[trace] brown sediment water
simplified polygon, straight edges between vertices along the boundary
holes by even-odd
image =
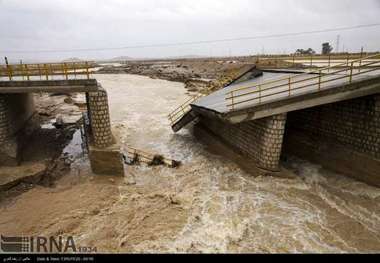
[[[97,79],[108,92],[113,129],[124,147],[129,146],[148,151],[159,153],[182,162],[181,167],[174,169],[165,167],[127,166],[125,178],[93,176],[85,157],[77,155],[70,174],[59,180],[55,188],[36,187],[0,207],[0,232],[4,234],[45,235],[73,235],[78,244],[84,246],[96,246],[98,251],[111,252],[335,252],[380,252],[380,189],[372,187],[343,176],[325,170],[318,166],[296,158],[290,158],[286,164],[286,168],[294,172],[294,178],[258,177],[246,172],[235,162],[216,151],[211,151],[193,136],[191,129],[185,129],[176,134],[171,131],[166,115],[187,98],[183,84],[153,79],[141,76],[119,74],[115,75],[97,75]],[[77,141],[70,148],[80,147]]]

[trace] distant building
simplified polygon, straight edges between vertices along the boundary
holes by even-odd
[[[322,46],[322,54],[325,55],[330,54],[333,49],[333,47],[327,42],[325,43],[323,43]]]
[[[305,50],[303,49],[297,49],[295,54],[298,55],[311,55],[317,53],[311,48],[309,48]]]

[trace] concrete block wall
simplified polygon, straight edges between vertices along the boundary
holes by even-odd
[[[4,143],[9,136],[10,130],[9,126],[8,109],[7,100],[5,95],[0,95],[0,144]]]
[[[286,114],[282,114],[248,122],[239,123],[234,125],[228,124],[216,119],[207,118],[202,116],[199,124],[210,131],[215,134],[228,144],[255,162],[258,167],[265,170],[275,172],[279,170],[279,162],[281,154],[283,138],[286,120]]]
[[[21,94],[0,94],[0,143],[5,141],[7,138],[12,136],[24,129],[27,125],[29,121],[33,116],[35,112],[34,98],[32,94],[26,93]]]
[[[111,130],[110,118],[108,100],[107,92],[103,88],[99,87],[99,90],[95,92],[89,92],[87,97],[88,101],[89,113],[91,125],[92,142],[96,147],[101,148],[105,148],[113,144],[113,138]]]
[[[284,142],[284,154],[295,155],[308,160],[319,164],[326,168],[351,177],[369,184],[380,187],[380,95],[371,96],[320,106],[300,111],[288,113],[288,117]]]
[[[325,139],[341,145],[350,150],[366,154],[374,158],[380,159],[380,95],[375,96],[371,96],[345,101],[321,106],[294,112],[288,113],[288,128],[291,130],[297,130],[317,140]]]
[[[34,96],[32,93],[22,93],[18,94],[8,94],[6,95],[8,106],[8,111],[10,123],[10,131],[13,135],[28,126],[32,125],[29,122],[35,113],[35,109]]]
[[[0,166],[11,166],[18,165],[21,160],[22,150],[25,144],[28,140],[28,137],[38,125],[37,120],[33,118],[35,111],[34,99],[33,94],[27,93],[20,94],[1,94],[0,97]]]

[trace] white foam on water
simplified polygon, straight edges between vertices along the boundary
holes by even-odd
[[[187,220],[176,235],[169,237],[165,236],[156,240],[146,240],[132,246],[136,251],[205,252],[344,252],[371,251],[376,247],[380,252],[380,204],[378,200],[380,190],[339,175],[326,171],[319,166],[296,158],[291,158],[287,165],[298,177],[294,179],[287,179],[272,177],[253,177],[238,167],[236,163],[220,155],[207,152],[205,147],[195,139],[190,130],[185,129],[176,134],[172,132],[166,115],[186,100],[185,90],[182,83],[172,82],[125,74],[126,75],[96,75],[97,79],[108,92],[113,126],[117,128],[123,145],[160,154],[183,162],[181,168],[149,167],[144,165],[131,168],[138,186],[151,185],[160,185],[187,197],[183,209],[188,213]],[[360,237],[349,235],[350,227],[358,227],[367,234],[371,249],[359,241]],[[120,201],[126,198],[125,189],[120,187]],[[346,223],[346,228],[336,229],[335,224]]]

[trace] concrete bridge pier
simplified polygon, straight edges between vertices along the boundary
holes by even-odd
[[[278,172],[280,171],[279,165],[287,116],[286,112],[285,114],[280,114],[265,118],[236,124],[233,125],[216,118],[208,118],[204,116],[201,116],[201,121],[196,125],[209,131],[215,135],[228,145],[253,161],[258,168],[265,174],[270,174]]]
[[[124,168],[122,156],[120,149],[120,144],[112,134],[111,127],[109,110],[107,92],[99,84],[98,91],[86,93],[87,105],[89,115],[91,132],[90,130],[90,135],[89,155],[92,171],[97,174],[102,174],[124,176]]]

